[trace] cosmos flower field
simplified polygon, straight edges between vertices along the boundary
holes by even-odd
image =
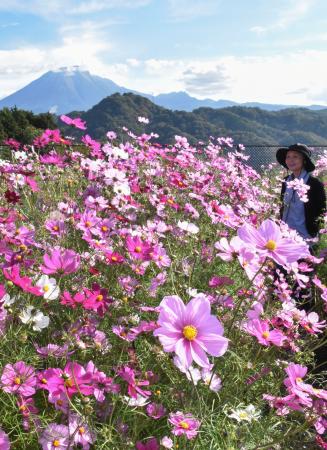
[[[118,140],[115,131],[108,131],[106,143],[96,142],[88,135],[84,121],[62,116],[64,123],[80,129],[82,145],[78,147],[56,130],[46,130],[29,148],[9,139],[10,152],[0,158],[0,411],[0,449],[116,449],[159,450],[310,449],[327,448],[325,437],[327,396],[319,353],[326,343],[327,286],[326,253],[327,218],[322,218],[320,237],[313,256],[302,239],[278,220],[280,182],[285,173],[272,165],[260,173],[251,168],[241,146],[236,151],[231,138],[217,138],[192,147],[184,137],[176,136],[174,145],[165,147],[155,143],[156,134],[136,136],[127,129],[125,139]],[[327,155],[322,155],[316,165],[316,173],[322,180],[327,174]],[[302,185],[297,188],[306,202],[306,191]]]

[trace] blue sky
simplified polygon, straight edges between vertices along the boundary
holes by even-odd
[[[327,105],[327,0],[0,0],[0,98],[13,92],[49,70],[53,70],[63,66],[79,65],[93,73],[110,79],[123,86],[143,92],[159,93],[183,90],[199,98],[221,98],[239,101],[255,101],[302,105],[316,103]]]

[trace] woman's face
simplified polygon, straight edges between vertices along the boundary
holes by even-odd
[[[302,154],[296,151],[291,150],[287,152],[285,160],[287,166],[289,170],[293,172],[300,173],[302,170],[304,166],[304,158]]]

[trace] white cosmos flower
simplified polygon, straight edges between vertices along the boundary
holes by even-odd
[[[36,282],[36,286],[37,286],[43,291],[43,295],[44,299],[49,300],[53,300],[57,299],[60,293],[60,289],[59,288],[56,284],[56,280],[53,278],[49,278],[49,276],[47,275],[42,275],[38,281]]]
[[[27,308],[23,310],[19,317],[23,324],[33,324],[33,330],[37,331],[41,331],[42,329],[47,327],[49,324],[49,317],[44,315],[41,311],[37,310],[32,306],[28,306]]]
[[[232,410],[232,414],[231,414],[227,416],[235,419],[239,422],[246,421],[250,422],[254,420],[256,420],[260,417],[260,413],[256,411],[254,405],[250,404],[245,409],[239,408],[235,410]]]
[[[117,182],[124,182],[126,178],[126,175],[124,171],[116,169],[117,168],[112,168],[104,170],[103,174],[104,176],[104,180],[106,185],[111,185]]]
[[[177,226],[184,231],[185,231],[192,234],[197,234],[199,231],[199,226],[198,228],[195,224],[185,221],[178,221]]]
[[[115,147],[111,150],[113,150],[113,154],[116,159],[120,159],[127,160],[129,158],[129,154],[124,150],[123,149],[118,147]]]
[[[207,386],[214,392],[218,392],[221,389],[222,385],[221,379],[215,374],[211,371],[207,369],[202,369],[201,374],[202,379]]]
[[[6,293],[2,298],[1,301],[3,302],[3,306],[7,307],[11,305],[15,302],[16,298],[17,297],[10,297],[9,294]]]
[[[128,405],[129,406],[140,406],[138,407],[144,406],[150,402],[149,398],[147,397],[145,397],[139,394],[137,394],[137,398],[127,397],[129,396],[124,396],[124,400]]]
[[[118,182],[114,183],[113,189],[116,194],[123,195],[130,195],[130,188],[128,183],[127,183]]]

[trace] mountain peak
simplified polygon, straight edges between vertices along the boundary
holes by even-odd
[[[66,75],[71,75],[75,73],[81,72],[85,72],[89,73],[88,70],[84,69],[82,66],[76,65],[72,65],[74,66],[64,66],[57,68],[59,69],[54,69],[50,72],[58,73],[62,73]]]

